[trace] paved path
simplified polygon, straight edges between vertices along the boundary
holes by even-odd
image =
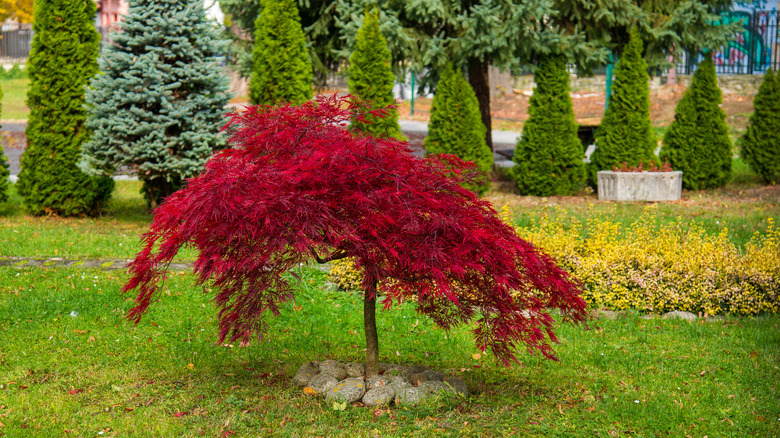
[[[123,269],[132,261],[129,259],[123,259],[79,260],[71,260],[63,258],[29,257],[20,257],[0,256],[0,266],[10,266],[19,268],[30,267],[73,267],[96,268],[104,270],[116,270]],[[192,268],[192,263],[170,263],[168,271],[178,271],[187,270]]]

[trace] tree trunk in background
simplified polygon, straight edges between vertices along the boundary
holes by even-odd
[[[376,282],[374,282],[372,287],[364,291],[364,328],[366,340],[366,377],[378,375],[378,352],[379,348],[378,343],[378,337],[376,325]]]
[[[490,111],[490,95],[489,72],[489,62],[475,58],[471,58],[469,61],[468,71],[469,75],[469,82],[476,95],[479,105],[482,121],[486,128],[486,141],[491,150],[493,150],[492,135],[492,127]]]

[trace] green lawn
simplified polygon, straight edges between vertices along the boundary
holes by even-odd
[[[0,118],[4,120],[26,120],[28,116],[29,110],[26,105],[26,95],[29,84],[29,79],[13,79],[11,80],[0,80],[0,87],[3,91],[2,106],[2,111]]]
[[[136,327],[123,318],[133,302],[119,293],[125,274],[73,269],[0,269],[0,433],[9,436],[77,436],[430,436],[635,437],[674,436],[718,437],[777,436],[780,432],[780,370],[780,320],[777,316],[698,322],[640,319],[635,313],[618,320],[591,321],[588,328],[563,324],[556,326],[558,363],[521,353],[522,365],[507,368],[495,363],[489,353],[479,359],[466,327],[449,333],[438,329],[407,305],[379,314],[381,361],[424,364],[460,376],[475,392],[469,399],[443,399],[418,406],[376,410],[353,407],[337,412],[322,399],[314,398],[291,386],[290,378],[306,360],[330,358],[359,361],[363,356],[361,302],[357,295],[331,289],[320,270],[303,268],[295,302],[284,307],[279,318],[269,318],[268,340],[247,346],[216,344],[215,311],[201,287],[195,286],[190,273],[172,275],[160,300]]]

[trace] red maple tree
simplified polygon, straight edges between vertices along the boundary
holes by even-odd
[[[182,246],[189,243],[200,251],[193,267],[200,285],[211,281],[216,292],[220,342],[244,340],[263,332],[263,317],[268,313],[279,314],[279,304],[293,298],[293,289],[283,274],[298,264],[352,257],[364,272],[364,322],[367,346],[367,374],[377,374],[378,343],[375,319],[376,294],[381,290],[384,309],[406,300],[415,301],[418,310],[444,329],[476,319],[474,334],[477,349],[490,349],[506,364],[514,360],[519,345],[555,359],[547,340],[556,341],[548,308],[556,308],[569,320],[584,321],[586,307],[577,284],[547,256],[517,236],[513,229],[501,221],[492,206],[458,184],[478,178],[475,167],[453,156],[413,157],[406,143],[384,138],[375,138],[344,129],[352,114],[378,114],[348,99],[331,96],[295,106],[254,106],[232,117],[227,126],[233,148],[219,152],[207,164],[205,170],[156,209],[150,231],[143,235],[144,248],[129,266],[132,276],[123,291],[138,290],[136,302],[128,317],[137,323],[158,291],[167,266]]]

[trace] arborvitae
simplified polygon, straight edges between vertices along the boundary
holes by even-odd
[[[87,94],[89,109],[88,126],[95,131],[90,141],[85,146],[83,167],[93,173],[111,175],[116,168],[127,167],[135,170],[144,184],[142,191],[150,207],[155,207],[167,196],[179,189],[184,180],[197,175],[213,152],[224,147],[225,139],[219,132],[224,123],[224,107],[229,102],[228,86],[222,70],[217,63],[217,57],[225,47],[217,38],[216,31],[207,19],[200,0],[131,0],[128,14],[111,35],[112,44],[107,44],[99,64],[103,74],[95,77]]]
[[[356,39],[355,49],[349,58],[349,66],[348,87],[350,93],[361,100],[371,102],[371,108],[385,108],[394,103],[393,90],[395,78],[391,68],[391,54],[388,48],[386,40],[380,30],[376,11],[366,13],[363,23],[358,32]],[[392,110],[386,116],[381,118],[368,115],[364,121],[353,120],[352,128],[372,135],[395,138],[405,140],[398,122],[398,113]]]
[[[649,79],[646,62],[642,57],[642,41],[636,29],[632,29],[628,46],[627,46],[617,64],[614,72],[615,78],[608,107],[596,133],[596,149],[591,156],[591,163],[589,167],[589,178],[592,183],[596,183],[597,172],[601,170],[611,170],[614,166],[626,163],[630,166],[637,166],[642,163],[660,164],[654,152],[657,145],[657,141],[653,132],[650,114],[649,89]]]
[[[0,204],[8,200],[8,179],[10,174],[8,161],[3,151],[2,145],[0,148]],[[2,88],[0,88],[0,115],[2,112],[2,96],[3,98]]]
[[[747,130],[739,141],[742,148],[741,156],[746,163],[768,183],[780,183],[780,78],[770,68],[765,74],[763,81],[753,102],[754,112],[751,116]]]
[[[254,104],[302,103],[312,98],[312,66],[306,46],[306,41],[301,24],[296,0],[261,0],[261,11],[255,23],[255,45],[253,51],[253,71],[250,81],[250,101]]]
[[[462,73],[448,64],[445,68],[438,83],[432,104],[428,134],[423,142],[428,154],[441,153],[454,155],[464,160],[474,162],[479,170],[487,174],[493,167],[493,155],[485,140],[485,127],[482,123],[477,99],[475,93]],[[480,194],[484,193],[490,188],[490,181],[485,177],[484,183],[466,187]]]
[[[673,169],[683,171],[683,187],[696,190],[724,186],[729,180],[731,175],[732,157],[732,145],[728,133],[728,127],[725,121],[726,116],[721,108],[722,96],[718,86],[713,59],[707,55],[705,60],[699,64],[692,78],[690,87],[686,91],[675,109],[675,118],[665,135],[661,156],[669,161]]]
[[[517,164],[512,170],[512,174],[522,194],[539,196],[562,195],[573,194],[585,184],[584,154],[582,144],[578,138],[572,101],[570,95],[570,81],[565,58],[561,55],[544,57],[534,75],[536,85],[533,95],[530,99],[529,118],[524,124],[521,138],[515,150],[513,161]]]
[[[113,189],[112,178],[88,176],[77,167],[81,145],[88,140],[90,133],[85,123],[84,92],[89,79],[98,72],[97,64],[100,36],[93,25],[96,8],[94,0],[36,0],[35,5],[34,35],[27,67],[30,80],[27,102],[30,111],[26,128],[27,146],[21,158],[21,167],[17,188],[30,212],[35,215],[54,214],[68,216],[98,213],[110,196]]]

